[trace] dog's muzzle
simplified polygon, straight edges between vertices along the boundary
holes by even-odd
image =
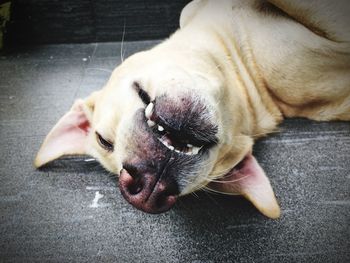
[[[122,194],[126,200],[136,208],[149,213],[159,213],[167,211],[175,204],[177,197],[189,182],[195,181],[196,172],[199,167],[203,166],[210,148],[217,143],[217,126],[210,121],[210,115],[205,105],[187,96],[173,100],[161,95],[144,108],[139,110],[134,114],[132,131],[128,133],[127,143],[128,154],[123,162],[123,168],[120,173],[119,186]]]

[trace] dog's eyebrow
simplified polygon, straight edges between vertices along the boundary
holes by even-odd
[[[132,85],[134,89],[135,89],[138,94],[139,98],[140,97],[144,104],[148,105],[151,101],[151,99],[147,92],[142,88],[139,82],[135,81],[134,81]]]

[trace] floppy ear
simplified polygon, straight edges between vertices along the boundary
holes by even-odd
[[[98,92],[94,92],[90,97],[85,100],[79,99],[75,102],[70,110],[59,120],[46,137],[34,161],[34,165],[38,168],[64,155],[82,155],[87,153],[86,144],[91,128],[90,122],[94,106],[94,102]]]
[[[234,169],[229,176],[226,176],[217,182],[212,183],[208,186],[214,190],[230,194],[238,194],[242,195],[254,204],[254,205],[261,213],[270,218],[277,219],[280,215],[280,209],[269,181],[263,170],[253,155],[250,153]]]

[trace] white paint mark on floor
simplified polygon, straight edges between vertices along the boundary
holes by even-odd
[[[286,209],[281,211],[282,213],[283,214],[287,214],[296,212],[292,209]]]
[[[350,200],[335,200],[333,201],[327,201],[319,202],[320,204],[329,205],[343,205],[347,206],[350,205]]]
[[[338,166],[320,166],[319,165],[318,170],[323,171],[327,171],[342,170],[346,170],[345,168]]]
[[[270,138],[270,139],[265,141],[264,143],[269,144],[273,143],[277,143],[292,144],[290,145],[297,144],[303,144],[315,141],[325,141],[334,140],[334,139],[343,141],[344,143],[348,143],[349,141],[349,137],[347,136],[341,136],[337,137],[333,136],[314,136],[316,137],[308,138]]]
[[[95,208],[99,207],[100,205],[99,206],[98,201],[105,195],[100,194],[98,190],[95,194],[95,196],[94,200],[93,200],[91,205],[90,206],[90,207]]]
[[[87,216],[81,216],[75,217],[69,218],[71,217],[66,217],[62,218],[62,222],[67,223],[74,223],[88,221],[93,219],[94,217],[91,215]]]
[[[240,224],[236,225],[228,225],[226,228],[227,230],[241,228],[246,228],[251,227],[255,228],[259,227],[263,227],[262,225],[256,224]]]
[[[107,191],[113,191],[111,192],[117,191],[118,188],[116,187],[100,186],[88,186],[87,185],[86,190],[93,191],[100,191],[98,190]]]

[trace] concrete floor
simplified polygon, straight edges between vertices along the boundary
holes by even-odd
[[[39,171],[33,168],[32,161],[44,137],[60,116],[69,109],[75,98],[84,97],[104,84],[115,66],[120,63],[120,43],[105,44],[55,45],[16,50],[0,56],[0,262],[233,262],[350,262],[350,122],[318,123],[300,119],[287,120],[281,127],[281,132],[258,142],[255,148],[255,154],[271,180],[282,209],[282,217],[278,220],[270,220],[261,215],[250,203],[239,197],[228,197],[200,192],[197,196],[189,196],[181,199],[172,211],[159,215],[149,215],[134,209],[121,197],[115,176],[104,171],[100,165],[85,158],[64,158]],[[152,45],[156,42],[129,42],[124,45],[126,56]],[[96,207],[92,205],[97,191],[103,195]]]

